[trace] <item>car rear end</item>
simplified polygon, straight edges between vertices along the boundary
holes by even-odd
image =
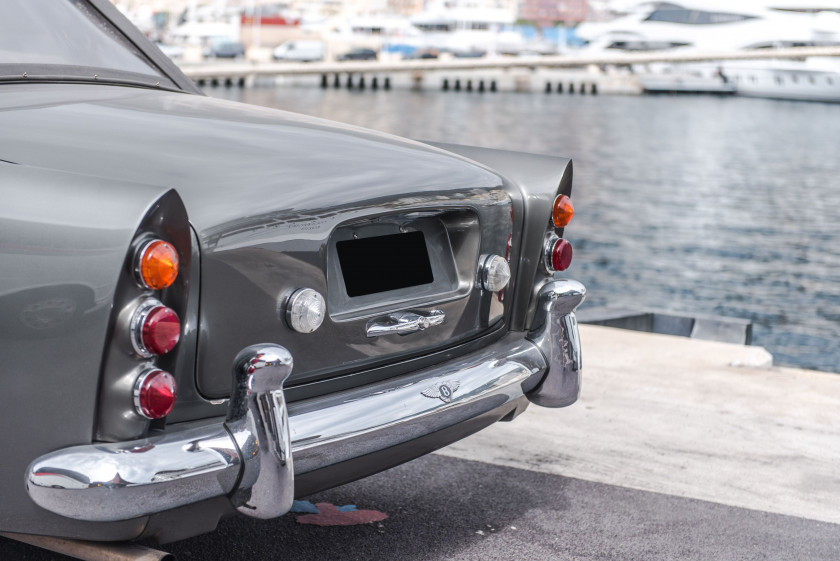
[[[441,149],[416,146],[446,164],[434,174],[447,176],[447,165],[464,181],[443,188],[373,189],[360,200],[348,201],[337,191],[328,205],[329,189],[312,193],[310,203],[292,208],[266,203],[261,212],[212,223],[192,220],[178,192],[170,191],[153,203],[140,221],[128,249],[117,284],[102,369],[93,442],[48,453],[33,461],[26,476],[29,495],[40,506],[65,517],[93,522],[113,522],[148,517],[142,534],[167,541],[213,529],[218,518],[236,511],[265,519],[288,512],[292,499],[368,475],[439,448],[499,420],[511,420],[532,402],[555,407],[572,404],[579,392],[580,351],[573,311],[585,295],[581,284],[554,278],[569,265],[570,248],[561,235],[570,217],[571,163],[554,158],[453,146],[446,147],[500,168],[501,173]],[[158,285],[144,277],[144,267],[165,277]],[[173,511],[197,522],[171,525]],[[163,247],[163,266],[148,257]]]

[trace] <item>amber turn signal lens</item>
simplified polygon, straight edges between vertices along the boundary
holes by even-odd
[[[560,195],[555,199],[552,214],[553,223],[556,228],[563,228],[569,224],[574,215],[574,209],[569,197],[565,195]]]
[[[145,286],[154,290],[159,290],[169,287],[176,280],[179,270],[179,260],[177,252],[171,244],[161,240],[155,240],[146,245],[141,251],[139,257],[138,270],[140,279]]]

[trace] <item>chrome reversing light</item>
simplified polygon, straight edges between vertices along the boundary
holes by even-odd
[[[480,283],[482,288],[490,292],[498,292],[504,289],[509,283],[511,276],[511,272],[508,262],[505,258],[498,255],[482,255],[479,259],[479,269],[478,274]]]

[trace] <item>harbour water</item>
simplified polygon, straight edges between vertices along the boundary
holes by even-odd
[[[569,276],[585,282],[590,293],[585,306],[667,311],[690,315],[717,315],[747,319],[754,323],[753,343],[769,348],[778,364],[833,371],[840,368],[840,105],[732,97],[672,96],[606,96],[418,91],[355,91],[298,87],[259,86],[252,88],[207,88],[210,95],[318,116],[409,137],[571,157],[575,167],[573,199],[577,216],[565,233],[576,249]]]

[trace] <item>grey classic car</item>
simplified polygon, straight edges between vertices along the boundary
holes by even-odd
[[[106,0],[5,0],[0,21],[0,388],[0,532],[107,541],[150,539],[166,542],[214,530],[221,517],[238,514],[260,518],[280,517],[300,497],[374,473],[434,450],[499,421],[511,421],[530,404],[560,408],[576,401],[580,385],[580,348],[574,311],[586,293],[581,283],[559,278],[573,256],[562,231],[572,217],[570,160],[465,146],[424,144],[335,122],[208,98]]]

